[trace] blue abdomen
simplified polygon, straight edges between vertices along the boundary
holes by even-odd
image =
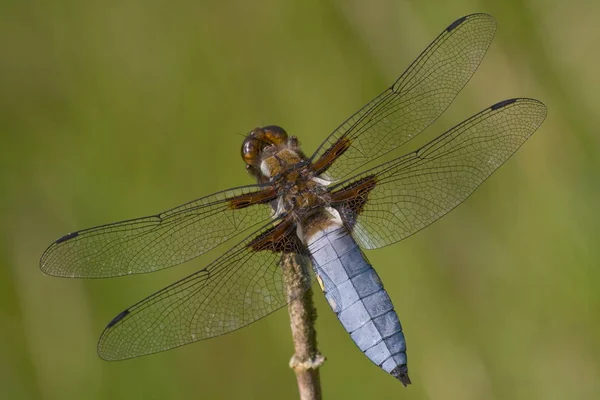
[[[401,381],[405,386],[410,383],[407,371],[406,344],[401,325],[388,295],[376,272],[366,259],[359,247],[345,228],[338,226],[332,226],[314,235],[307,241],[314,268],[322,288],[331,307],[344,327],[350,334],[356,344],[370,360]]]

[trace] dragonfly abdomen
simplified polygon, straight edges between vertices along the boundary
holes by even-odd
[[[410,383],[407,371],[406,344],[402,328],[391,301],[379,277],[347,230],[341,226],[334,225],[314,235],[309,239],[308,244],[314,268],[321,286],[332,309],[355,343],[371,361],[401,381],[405,386]]]

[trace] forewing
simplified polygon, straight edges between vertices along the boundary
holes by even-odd
[[[333,200],[360,246],[369,249],[378,248],[401,240],[424,228],[450,211],[462,202],[521,146],[545,120],[546,108],[541,102],[531,99],[513,99],[501,102],[479,113],[446,132],[416,151],[367,171],[359,176],[338,185],[334,189]]]
[[[441,115],[476,71],[494,36],[496,26],[494,18],[486,14],[473,14],[457,20],[442,32],[419,56],[393,85],[370,102],[336,129],[321,145],[311,158],[318,172],[335,181],[345,178],[352,172],[403,144],[421,132]]]
[[[302,245],[292,231],[280,224],[276,227],[263,229],[244,240],[205,268],[159,291],[121,313],[108,324],[98,343],[98,353],[104,360],[120,360],[158,352],[227,333],[245,326],[275,311],[289,302],[284,290],[283,272],[280,262],[282,254],[296,255],[306,267],[309,262]],[[306,290],[312,281],[308,278],[303,285]]]
[[[46,274],[65,277],[100,278],[151,272],[185,262],[217,246],[251,228],[264,225],[270,218],[271,208],[268,203],[275,197],[275,191],[268,186],[251,185],[219,192],[156,215],[104,225],[68,234],[54,242],[43,254],[40,261],[40,267]]]

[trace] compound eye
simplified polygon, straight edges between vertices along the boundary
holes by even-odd
[[[257,140],[252,137],[248,137],[243,143],[241,150],[241,154],[243,159],[247,165],[254,165],[258,159],[259,155],[259,152],[261,149]]]
[[[269,125],[271,126],[266,126],[261,129],[264,131],[265,138],[271,143],[276,146],[286,143],[288,139],[288,135],[286,131],[282,128],[278,126],[274,125]]]

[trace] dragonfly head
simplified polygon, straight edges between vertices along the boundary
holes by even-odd
[[[260,173],[261,164],[265,157],[276,153],[280,147],[288,144],[288,134],[283,128],[273,125],[257,128],[250,132],[242,144],[241,155],[246,164],[246,168],[254,177],[261,178],[261,171]]]

